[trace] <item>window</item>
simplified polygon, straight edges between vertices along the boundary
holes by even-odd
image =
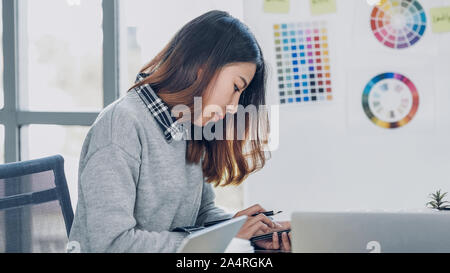
[[[102,74],[102,6],[101,0],[41,0],[37,1],[29,0],[20,3],[25,3],[26,21],[26,56],[22,51],[22,55],[26,60],[26,73],[27,81],[25,94],[20,102],[20,108],[25,110],[40,111],[98,111],[103,107]]]
[[[90,127],[97,117],[100,110],[117,98],[116,91],[104,87],[104,74],[116,84],[117,79],[103,70],[105,59],[110,59],[112,54],[105,56],[103,38],[104,28],[111,33],[117,31],[113,24],[113,20],[105,21],[103,17],[104,11],[110,14],[114,13],[116,0],[107,1],[97,0],[15,0],[13,1],[2,1],[6,16],[1,21],[6,30],[2,35],[8,35],[2,48],[2,55],[9,56],[2,61],[1,69],[6,68],[7,84],[1,86],[1,104],[5,95],[4,103],[9,111],[0,110],[0,163],[29,160],[59,154],[63,156],[65,161],[65,172],[73,208],[76,209],[78,184],[78,163],[82,145]],[[60,211],[52,208],[54,204],[47,203],[32,209],[32,213],[19,218],[15,217],[13,225],[8,225],[6,219],[11,219],[11,213],[0,213],[0,252],[19,250],[30,251],[29,238],[31,232],[39,232],[36,227],[42,228],[47,232],[39,233],[39,243],[32,242],[31,251],[44,252],[61,252],[65,250],[66,237],[64,224],[59,216]],[[0,186],[0,196],[11,186]],[[17,233],[15,224],[22,226],[24,231]],[[16,232],[15,238],[4,236]],[[14,36],[19,38],[18,44]],[[8,89],[3,93],[4,86]]]

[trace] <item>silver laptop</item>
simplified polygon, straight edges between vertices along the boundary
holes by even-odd
[[[441,211],[429,211],[431,212],[409,213],[341,212],[294,212],[291,219],[292,235],[292,251],[299,253],[323,253],[389,253],[393,252],[412,253],[416,252],[427,253],[450,253],[450,212]]]
[[[246,222],[247,216],[244,215],[209,227],[192,233],[185,238],[178,249],[176,253],[223,253],[231,241],[237,234],[245,222]]]

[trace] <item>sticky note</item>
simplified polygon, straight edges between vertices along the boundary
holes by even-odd
[[[311,14],[314,15],[319,15],[331,13],[335,13],[336,11],[336,0],[310,0]]]
[[[269,13],[289,13],[290,5],[290,0],[265,0],[264,3],[264,12]]]
[[[430,9],[432,28],[432,32],[437,33],[450,32],[450,5],[449,7],[444,7],[432,8]]]

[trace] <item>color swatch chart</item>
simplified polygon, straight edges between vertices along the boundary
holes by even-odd
[[[417,43],[425,33],[427,22],[426,14],[423,8],[417,0],[381,0],[380,4],[374,7],[371,14],[371,26],[373,33],[378,41],[390,48],[399,49],[407,48]]]
[[[276,61],[276,65],[278,81],[279,99],[280,104],[308,104],[329,101],[333,101],[333,95],[331,81],[330,63],[328,37],[326,22],[307,22],[305,23],[297,23],[275,24],[274,30]]]
[[[402,127],[410,122],[414,118],[419,106],[419,94],[413,82],[405,76],[398,73],[389,72],[378,75],[371,80],[366,86],[362,96],[362,104],[364,111],[369,119],[375,124],[381,127],[390,129]]]

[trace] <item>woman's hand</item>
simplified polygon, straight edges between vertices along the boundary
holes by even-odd
[[[277,232],[275,231],[290,229],[291,227],[290,221],[287,221],[283,222],[275,222],[282,226],[270,231],[273,232],[272,239],[263,240],[255,242],[255,244],[259,247],[269,250],[276,250],[280,249],[284,252],[291,252],[291,239],[292,237],[291,232],[287,233],[283,231],[281,238],[281,245],[280,243],[280,239]]]
[[[248,216],[247,220],[241,228],[236,237],[249,240],[251,237],[263,234],[270,233],[273,229],[282,227],[275,223],[261,212],[266,212],[259,204],[253,206],[239,212],[234,215],[233,218],[239,217],[244,215]],[[255,216],[251,216],[256,213],[261,213]]]

